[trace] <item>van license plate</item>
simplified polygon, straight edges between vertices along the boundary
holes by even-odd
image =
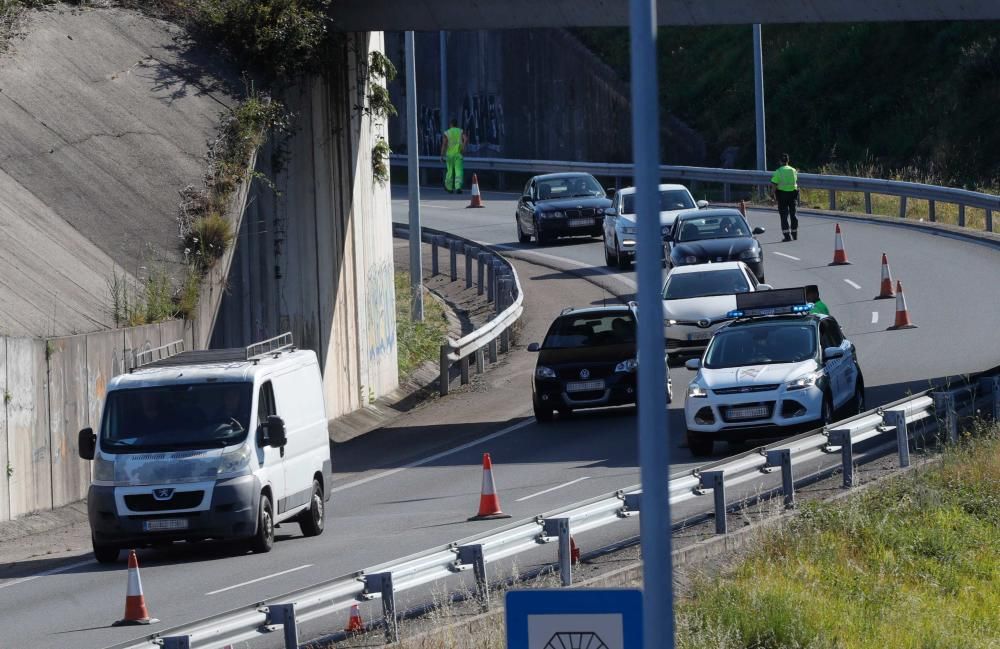
[[[188,529],[188,519],[155,519],[144,521],[143,525],[144,531],[165,531],[184,530]]]

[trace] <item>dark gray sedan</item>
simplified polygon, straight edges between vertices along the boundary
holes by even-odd
[[[528,181],[518,202],[515,216],[517,237],[521,243],[528,243],[533,236],[537,244],[542,245],[559,237],[574,236],[602,236],[604,215],[612,208],[612,202],[603,188],[594,177],[586,173],[557,173],[537,176]]]
[[[671,235],[667,242],[667,264],[671,267],[715,262],[740,261],[746,264],[760,282],[765,282],[763,251],[755,236],[765,232],[764,228],[758,227],[751,229],[746,219],[738,210],[727,208],[716,208],[694,211],[683,212],[677,216]]]

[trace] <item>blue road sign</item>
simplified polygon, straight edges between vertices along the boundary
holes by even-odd
[[[510,590],[506,595],[507,649],[642,649],[642,592],[636,589],[608,589],[604,590],[584,589]]]

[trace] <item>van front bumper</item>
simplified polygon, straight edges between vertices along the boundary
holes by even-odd
[[[88,494],[88,514],[94,541],[102,545],[141,546],[180,540],[227,539],[248,538],[256,532],[261,486],[255,476],[248,475],[217,481],[212,491],[210,507],[203,510],[177,511],[119,515],[116,505],[115,487],[91,485]],[[181,523],[171,522],[166,529],[149,531],[146,522],[159,520],[185,521]]]

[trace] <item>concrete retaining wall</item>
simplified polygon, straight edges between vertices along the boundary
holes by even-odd
[[[10,520],[30,512],[58,507],[85,498],[90,479],[90,462],[80,459],[77,452],[78,431],[88,426],[97,428],[108,382],[114,375],[124,372],[133,353],[183,339],[189,349],[193,336],[192,327],[182,320],[158,324],[48,340],[0,337],[0,438],[0,521]]]

